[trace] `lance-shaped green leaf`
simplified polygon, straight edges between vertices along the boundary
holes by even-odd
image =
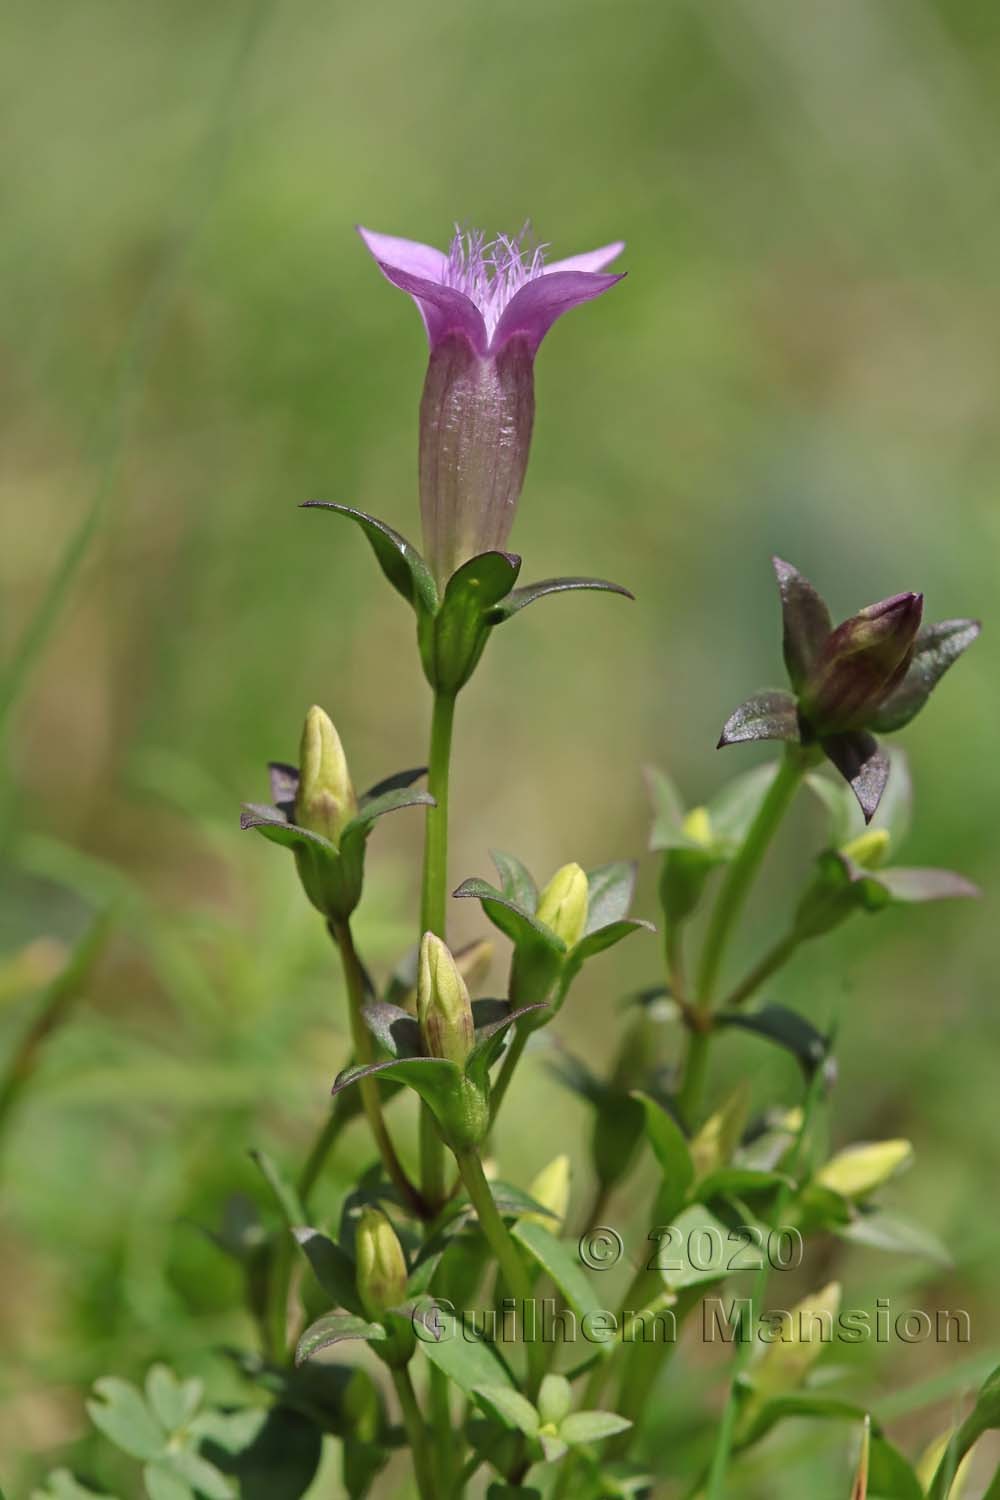
[[[774,740],[796,743],[800,738],[797,707],[793,695],[781,690],[769,690],[754,695],[734,710],[725,723],[718,742],[718,748],[738,743]]]
[[[558,957],[566,953],[566,946],[545,924],[538,921],[533,914],[517,903],[509,896],[486,881],[478,878],[464,880],[453,893],[454,898],[473,898],[479,900],[488,919],[519,948]]]
[[[550,1012],[549,1007],[539,1003],[535,1003],[514,1009],[508,1006],[506,1014],[478,1028],[476,1032],[476,1043],[466,1061],[466,1075],[485,1088],[488,1071],[498,1059],[503,1049],[506,1032],[521,1019],[531,1016],[535,1024],[548,1018]],[[475,1018],[475,1005],[473,1011]]]
[[[588,893],[588,905],[585,935],[589,935],[626,917],[634,895],[637,870],[635,861],[615,861],[587,873]]]
[[[499,876],[502,894],[518,908],[533,915],[538,905],[538,889],[533,877],[521,861],[514,856],[497,850],[491,850],[490,854]]]
[[[335,1312],[325,1315],[309,1326],[298,1340],[295,1352],[295,1364],[300,1364],[339,1342],[357,1340],[368,1342],[383,1342],[388,1337],[385,1328],[379,1323],[372,1322],[349,1312]]]
[[[789,678],[796,690],[800,688],[816,664],[823,646],[833,627],[829,610],[822,598],[809,581],[790,564],[775,556],[772,561],[781,597],[784,659]]]
[[[436,1320],[439,1325],[437,1338],[417,1330],[423,1351],[429,1361],[438,1367],[470,1398],[478,1388],[515,1388],[509,1370],[496,1345],[488,1343],[480,1336],[468,1319],[460,1320],[453,1309],[437,1308]]]
[[[514,589],[494,607],[490,614],[489,624],[500,624],[534,601],[549,594],[580,590],[611,592],[634,601],[634,596],[628,589],[607,580],[585,577],[558,577],[544,580]]]
[[[32,1491],[31,1500],[114,1500],[111,1496],[103,1490],[99,1492],[89,1487],[82,1485],[68,1469],[59,1468],[46,1477],[44,1489]],[[0,1489],[0,1500],[6,1500],[5,1492]]]
[[[576,970],[584,961],[609,948],[636,932],[643,931],[653,933],[656,929],[652,923],[644,919],[626,919],[610,923],[587,934],[575,947],[571,953],[571,962]]]
[[[415,1090],[434,1111],[444,1098],[459,1087],[463,1076],[462,1069],[454,1063],[444,1059],[421,1056],[390,1060],[348,1068],[338,1075],[331,1091],[334,1097],[366,1076],[386,1076],[398,1080]]]
[[[261,1173],[271,1192],[286,1227],[292,1229],[304,1223],[306,1217],[301,1200],[295,1187],[286,1179],[273,1159],[266,1153],[254,1148],[248,1154]]]
[[[868,1458],[868,1494],[880,1500],[923,1500],[923,1489],[910,1463],[888,1440],[873,1433],[871,1437]]]
[[[912,659],[903,679],[886,697],[870,721],[872,728],[879,732],[895,731],[905,726],[923,706],[936,684],[948,669],[977,638],[981,628],[979,622],[967,619],[954,619],[923,626],[917,635]]]
[[[810,1391],[786,1393],[767,1400],[756,1409],[736,1445],[741,1450],[758,1442],[781,1421],[794,1418],[831,1421],[863,1422],[868,1415],[866,1409],[855,1402]],[[880,1430],[873,1426],[873,1433]]]
[[[493,606],[511,590],[520,567],[520,557],[503,552],[491,551],[469,559],[449,579],[436,614],[422,616],[419,625],[419,641],[424,669],[429,682],[440,693],[454,694],[468,681],[481,655],[492,626],[489,616]]]
[[[601,1303],[588,1279],[581,1269],[578,1250],[559,1240],[540,1224],[530,1219],[521,1219],[514,1226],[512,1234],[553,1281],[572,1310],[581,1318],[601,1311]]]
[[[296,1240],[307,1259],[319,1283],[335,1305],[360,1316],[362,1310],[356,1287],[356,1272],[354,1263],[350,1256],[330,1238],[314,1228],[303,1226],[292,1231]]]
[[[785,1174],[774,1170],[735,1165],[720,1168],[709,1173],[698,1181],[693,1195],[695,1201],[704,1203],[723,1198],[738,1200],[746,1199],[751,1200],[760,1195],[774,1193],[779,1187],[791,1185],[791,1179]]]
[[[374,1001],[365,1006],[362,1011],[362,1016],[369,1030],[386,1052],[395,1058],[411,1058],[426,1055],[419,1024],[416,1018],[407,1011],[387,1001]]]
[[[692,841],[685,827],[685,806],[673,779],[659,767],[650,765],[644,768],[644,778],[653,812],[653,823],[650,834],[649,847],[653,852],[676,847],[688,847]]]
[[[537,1438],[540,1423],[538,1413],[530,1401],[522,1395],[506,1386],[478,1386],[472,1393],[477,1403],[485,1412],[507,1427],[522,1432],[527,1438]]]
[[[1000,1428],[1000,1366],[985,1381],[979,1392],[973,1409],[953,1433],[942,1456],[927,1493],[929,1500],[945,1500],[957,1470],[965,1456],[985,1432]]]
[[[944,1267],[951,1267],[955,1263],[948,1249],[932,1231],[900,1215],[888,1213],[880,1209],[863,1208],[846,1219],[831,1226],[838,1236],[852,1243],[892,1253],[912,1255]]]
[[[341,835],[341,849],[348,840],[367,837],[375,820],[391,812],[416,805],[435,806],[435,800],[431,794],[425,791],[415,791],[409,786],[395,786],[383,791],[377,796],[362,800],[357,814],[344,828]]]
[[[636,1091],[633,1096],[643,1106],[647,1138],[663,1174],[662,1194],[658,1200],[658,1210],[666,1219],[673,1219],[685,1202],[694,1180],[695,1173],[687,1139],[674,1117],[648,1094]]]
[[[804,1017],[796,1012],[781,1006],[768,1006],[752,1012],[734,1011],[719,1013],[716,1018],[717,1027],[741,1029],[779,1046],[793,1054],[808,1078],[827,1061],[830,1044],[829,1039]]]
[[[569,1446],[579,1446],[601,1441],[629,1429],[632,1425],[631,1421],[615,1413],[599,1410],[588,1410],[569,1414],[559,1426],[559,1435]]]
[[[365,535],[386,578],[417,613],[433,613],[438,607],[438,596],[432,573],[415,547],[400,534],[380,520],[355,508],[331,502],[310,501],[304,503],[303,508],[327,510],[346,517],[355,522]]]
[[[426,765],[403,770],[384,778],[365,791],[359,800],[359,807],[378,799],[386,793],[399,789],[407,788],[428,773]]]

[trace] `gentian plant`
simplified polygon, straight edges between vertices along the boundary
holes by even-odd
[[[498,880],[448,878],[448,792],[455,703],[494,629],[539,597],[566,589],[622,587],[575,574],[518,587],[519,557],[505,550],[525,478],[534,416],[534,360],[556,318],[615,287],[620,244],[554,262],[525,239],[457,232],[448,251],[362,229],[361,237],[386,279],[416,302],[431,348],[420,408],[419,484],[424,554],[384,522],[341,503],[310,501],[359,525],[388,581],[415,611],[419,660],[433,694],[426,792],[421,768],[392,775],[358,798],[337,729],[319,707],[307,713],[298,764],[271,765],[273,806],[247,805],[242,825],[291,850],[303,891],[339,951],[353,1051],[333,1084],[333,1103],[297,1176],[257,1152],[266,1207],[228,1213],[213,1240],[240,1265],[261,1346],[230,1355],[258,1400],[244,1414],[203,1408],[201,1387],[154,1368],[144,1394],[122,1382],[102,1382],[91,1410],[96,1424],[140,1464],[148,1500],[291,1500],[310,1492],[327,1438],[339,1440],[342,1493],[564,1500],[657,1495],[662,1480],[710,1500],[741,1493],[742,1460],[780,1424],[802,1415],[855,1429],[854,1500],[944,1500],[970,1447],[1000,1420],[999,1373],[929,1457],[914,1464],[892,1445],[828,1360],[816,1330],[841,1316],[842,1288],[825,1274],[785,1315],[787,1332],[764,1347],[742,1326],[694,1458],[643,1444],[643,1418],[670,1398],[671,1355],[728,1277],[736,1277],[752,1319],[764,1310],[770,1259],[710,1253],[705,1246],[800,1246],[814,1235],[940,1258],[942,1247],[882,1207],[881,1196],[914,1155],[905,1139],[827,1146],[837,1089],[833,1030],[768,997],[776,973],[846,921],[897,905],[976,895],[970,881],[946,871],[897,864],[913,801],[906,759],[876,738],[903,728],[980,628],[969,619],[924,626],[921,593],[899,592],[834,625],[826,604],[799,571],[776,559],[789,689],[757,693],[728,718],[719,743],[781,741],[780,759],[739,774],[704,806],[687,807],[666,771],[650,768],[663,969],[617,1010],[605,1001],[608,1067],[597,1072],[573,1054],[570,988],[583,967],[627,937],[650,943],[655,924],[630,916],[637,867],[618,859],[590,871],[566,862],[540,887],[516,855],[493,853]],[[592,1195],[570,1232],[570,1157],[560,1149],[527,1190],[496,1175],[513,1079],[529,1045],[591,1112]],[[407,807],[423,815],[426,832],[413,948],[383,980],[369,973],[356,947],[351,918],[364,897],[368,836],[382,814]],[[825,833],[773,935],[745,974],[730,973],[730,943],[770,841],[801,786],[820,801]],[[673,1253],[641,1258],[612,1313],[599,1272],[615,1252],[602,1212],[644,1155],[654,1188],[643,1233]],[[713,1047],[738,1033],[792,1056],[797,1088],[754,1114],[748,1084],[719,1096],[709,1073]],[[331,1221],[314,1210],[315,1191],[340,1130],[363,1109],[374,1157]],[[449,895],[474,903],[511,949],[503,994],[474,997],[490,971],[491,945],[449,948]],[[45,1493],[75,1499],[94,1493],[60,1470]],[[548,1096],[527,1100],[532,1130],[548,1134]],[[415,1094],[416,1130],[395,1101]],[[545,1306],[556,1314],[563,1337],[546,1336]]]

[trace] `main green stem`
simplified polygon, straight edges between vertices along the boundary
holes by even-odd
[[[404,1425],[413,1459],[414,1474],[421,1500],[437,1500],[438,1494],[430,1461],[430,1455],[427,1444],[427,1427],[419,1407],[409,1371],[406,1367],[392,1370],[393,1381],[401,1407]]]
[[[368,1064],[374,1061],[373,1041],[362,1015],[365,993],[365,975],[354,944],[349,920],[330,921],[330,930],[341,956],[348,997],[348,1009],[354,1052],[359,1064]],[[389,1177],[418,1215],[427,1217],[427,1205],[410,1180],[398,1157],[384,1121],[377,1080],[370,1076],[359,1079],[362,1103],[372,1134]]]
[[[498,1263],[500,1271],[512,1296],[521,1304],[523,1325],[534,1295],[532,1282],[521,1256],[504,1223],[495,1203],[477,1152],[473,1149],[455,1153],[470,1200],[475,1208],[482,1231]],[[546,1373],[547,1362],[545,1345],[536,1337],[524,1339],[528,1365],[528,1383],[526,1394],[533,1400]]]
[[[740,1340],[705,1491],[705,1500],[724,1500],[726,1479],[739,1413],[741,1380],[755,1348],[754,1327],[743,1324],[738,1335]],[[792,1197],[797,1188],[797,1177],[815,1110],[823,1089],[824,1069],[818,1066],[813,1075],[806,1095],[802,1120],[791,1157],[784,1169],[784,1179],[774,1205],[772,1225],[780,1227]],[[768,1278],[768,1261],[763,1257],[748,1304],[749,1318],[759,1314]]]
[[[800,784],[812,757],[797,746],[788,746],[774,778],[738,853],[730,866],[713,910],[701,955],[697,978],[695,1005],[702,1024],[691,1031],[684,1076],[678,1096],[678,1105],[687,1123],[692,1125],[697,1114],[704,1086],[711,1035],[710,1019],[722,963],[731,937],[763,858]]]
[[[421,905],[421,934],[430,931],[446,942],[446,920],[450,759],[456,697],[435,693],[433,709],[428,772],[428,788],[435,804],[427,809],[423,867]],[[439,1207],[445,1196],[445,1149],[434,1118],[425,1103],[420,1110],[421,1193],[428,1204]]]

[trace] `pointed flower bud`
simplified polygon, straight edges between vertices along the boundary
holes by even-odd
[[[302,734],[300,754],[300,773],[295,806],[295,817],[299,826],[321,835],[337,846],[342,829],[357,814],[357,802],[341,741],[331,720],[319,706],[312,706],[308,712]]]
[[[529,1195],[544,1208],[548,1210],[549,1214],[530,1213],[522,1217],[538,1222],[551,1233],[558,1235],[562,1229],[569,1209],[571,1169],[570,1160],[565,1153],[556,1157],[535,1176],[528,1189]]]
[[[909,1166],[913,1158],[912,1144],[903,1138],[855,1145],[837,1154],[819,1170],[815,1179],[817,1183],[847,1198],[861,1198],[878,1188]]]
[[[474,1025],[468,989],[448,946],[433,934],[427,931],[421,941],[418,972],[417,1005],[419,1023],[429,1055],[446,1059],[462,1067],[474,1045]]]
[[[904,592],[863,609],[832,631],[824,644],[813,669],[802,688],[799,701],[800,712],[817,735],[863,728],[905,675],[911,659],[922,616],[923,595]]]
[[[379,1322],[388,1310],[402,1306],[406,1297],[408,1276],[404,1253],[394,1229],[386,1215],[376,1208],[368,1207],[362,1211],[355,1234],[356,1285],[366,1316]]]
[[[589,887],[586,874],[578,864],[570,863],[560,868],[552,877],[540,894],[536,915],[537,919],[548,927],[571,949],[580,941],[585,929],[588,912]]]
[[[867,830],[850,841],[842,847],[841,853],[858,866],[867,870],[874,870],[883,863],[888,853],[891,837],[889,831],[884,828]]]
[[[828,1344],[832,1342],[841,1300],[841,1286],[834,1281],[818,1292],[805,1298],[789,1311],[770,1315],[780,1326],[773,1326],[774,1342],[769,1342],[764,1354],[751,1374],[755,1407],[762,1401],[773,1399],[799,1387]]]

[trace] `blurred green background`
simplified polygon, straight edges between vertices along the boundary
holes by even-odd
[[[139,1374],[156,1356],[207,1374],[219,1399],[239,1388],[214,1348],[248,1338],[234,1273],[197,1231],[235,1185],[259,1195],[246,1146],[298,1160],[347,1049],[332,957],[283,856],[237,831],[238,802],[263,795],[265,760],[293,757],[304,709],[317,700],[336,718],[361,785],[422,758],[429,711],[408,615],[346,523],[295,509],[307,497],[348,500],[416,536],[416,411],[426,352],[416,312],[379,278],[352,225],[445,243],[455,222],[515,230],[527,217],[559,256],[625,237],[625,283],[559,325],[539,356],[537,434],[514,542],[528,578],[594,572],[630,585],[638,602],[585,595],[546,601],[497,634],[459,709],[452,874],[489,874],[488,847],[511,847],[542,877],[569,858],[593,865],[645,848],[644,762],[667,765],[693,801],[755,757],[713,751],[721,720],[749,690],[781,679],[771,551],[812,575],[840,614],[904,587],[925,590],[929,616],[993,615],[998,561],[1000,13],[984,0],[720,0],[382,4],[10,0],[0,49],[2,490],[0,560],[5,774],[2,809],[0,1059],[37,1013],[38,985],[96,908],[115,903],[115,939],[80,1007],[52,1039],[3,1141],[0,1237],[0,1480],[13,1500],[64,1456],[124,1485],[88,1438],[81,1396],[97,1373]],[[985,900],[856,920],[778,981],[773,996],[841,1029],[835,1141],[905,1133],[917,1143],[918,1165],[891,1196],[951,1244],[955,1270],[827,1250],[815,1278],[836,1267],[854,1304],[878,1294],[971,1311],[974,1345],[868,1351],[857,1378],[910,1452],[941,1431],[995,1342],[997,1016],[993,997],[998,646],[992,627],[905,736],[918,796],[909,862],[950,864],[984,886]],[[523,1183],[566,1141],[576,1161],[575,1214],[589,1197],[584,1110],[552,1087],[536,1059],[518,1080],[497,1152],[505,1175]],[[413,940],[420,815],[403,813],[374,836],[359,937],[379,973]],[[596,1063],[608,1056],[619,995],[658,976],[658,944],[640,939],[591,966],[558,1023],[563,1039]],[[833,1496],[846,1493],[847,1438],[796,1430],[780,1438],[764,1478],[747,1469],[740,1494]],[[820,824],[805,806],[792,822],[740,941],[746,958],[777,929]],[[713,1407],[719,1386],[673,1380],[649,1414],[661,1451]],[[752,1070],[761,1098],[795,1099],[795,1075],[750,1040],[719,1048],[722,1073]],[[331,1205],[367,1151],[360,1129],[339,1148],[327,1189]],[[637,1184],[610,1210],[641,1239],[646,1190]],[[638,913],[654,916],[655,869],[645,860]],[[455,934],[478,932],[478,912],[462,908]]]

